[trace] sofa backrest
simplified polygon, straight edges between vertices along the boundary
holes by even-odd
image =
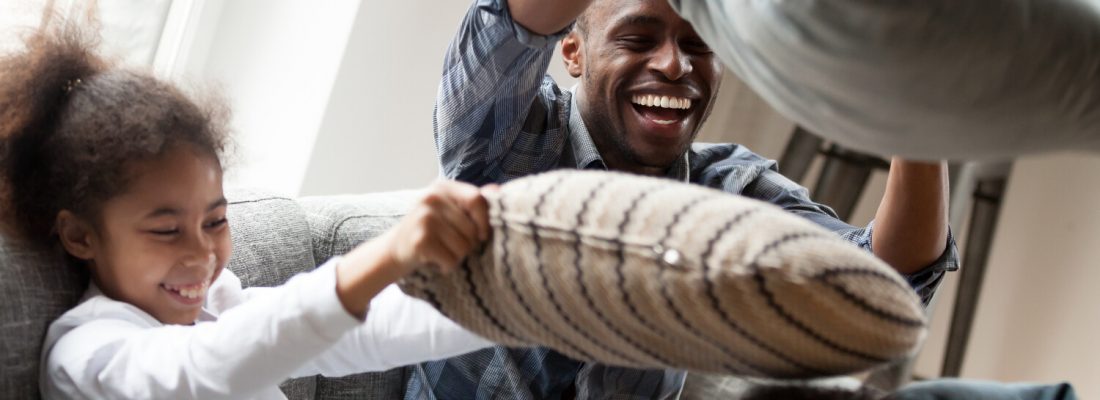
[[[29,399],[38,398],[38,377],[41,348],[46,331],[51,322],[77,303],[87,286],[87,273],[74,265],[70,265],[60,251],[50,252],[34,251],[14,243],[8,238],[0,237],[0,393],[8,398]]]

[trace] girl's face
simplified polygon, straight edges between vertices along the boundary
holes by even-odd
[[[102,207],[100,223],[87,230],[85,248],[74,253],[72,243],[64,243],[73,255],[90,261],[93,278],[101,290],[111,298],[137,306],[165,324],[190,324],[195,322],[204,303],[208,287],[218,276],[228,261],[231,251],[230,232],[226,217],[227,205],[222,188],[222,171],[216,159],[188,145],[176,145],[162,157],[135,165],[136,177],[124,193],[105,202]],[[67,235],[62,227],[62,237]]]

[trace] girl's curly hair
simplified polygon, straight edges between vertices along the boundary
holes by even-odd
[[[194,100],[175,87],[146,73],[121,68],[96,55],[97,36],[71,23],[60,22],[49,28],[48,21],[25,41],[25,49],[0,58],[0,213],[6,233],[33,244],[48,245],[55,242],[55,218],[62,209],[95,221],[102,202],[123,192],[132,177],[133,163],[157,157],[176,144],[189,144],[219,159],[227,144],[228,108],[215,96],[200,102]]]

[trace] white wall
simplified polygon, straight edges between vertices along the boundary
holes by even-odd
[[[1023,159],[1016,163],[1007,190],[991,253],[968,351],[963,368],[963,375],[968,377],[1014,381],[1072,381],[1081,399],[1100,398],[1100,349],[1095,340],[1100,331],[1100,248],[1100,207],[1100,155],[1055,154]]]
[[[256,187],[292,195],[300,191],[312,150],[325,115],[355,17],[360,7],[359,0],[298,1],[290,0],[236,0],[232,1],[205,1],[207,9],[198,17],[204,19],[198,26],[197,40],[191,44],[189,59],[182,61],[182,81],[216,82],[230,101],[234,113],[233,126],[238,147],[227,173],[227,185]]]
[[[442,55],[468,4],[460,1],[441,2],[373,2],[361,8],[354,19],[354,25],[336,81],[305,176],[301,193],[307,195],[365,192],[419,187],[430,183],[438,173],[434,149],[431,118],[435,95],[442,67]]]
[[[94,13],[95,19],[102,28],[98,32],[102,38],[101,54],[110,59],[119,61],[131,67],[147,69],[151,65],[172,0],[99,0],[95,3],[98,7]],[[0,54],[21,49],[21,38],[33,32],[40,25],[47,0],[2,0],[0,4]],[[54,3],[55,15],[70,18],[87,26],[88,7],[92,2],[73,0],[56,0]]]
[[[303,195],[369,192],[421,187],[436,179],[439,173],[432,128],[432,111],[442,70],[443,56],[469,6],[467,1],[418,2],[371,2],[359,10],[313,152],[301,191]],[[564,71],[559,57],[555,57],[549,69],[563,87],[570,87],[574,81]]]

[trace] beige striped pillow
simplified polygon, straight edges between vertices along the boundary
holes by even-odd
[[[925,321],[918,297],[898,274],[872,255],[808,221],[769,204],[694,185],[618,173],[569,170],[547,173],[510,182],[490,201],[493,239],[479,254],[470,257],[458,272],[443,277],[432,270],[421,270],[402,281],[404,291],[428,301],[446,315],[484,337],[509,346],[546,346],[577,359],[630,367],[678,369],[770,377],[801,377],[835,375],[863,370],[909,354],[926,334]]]

